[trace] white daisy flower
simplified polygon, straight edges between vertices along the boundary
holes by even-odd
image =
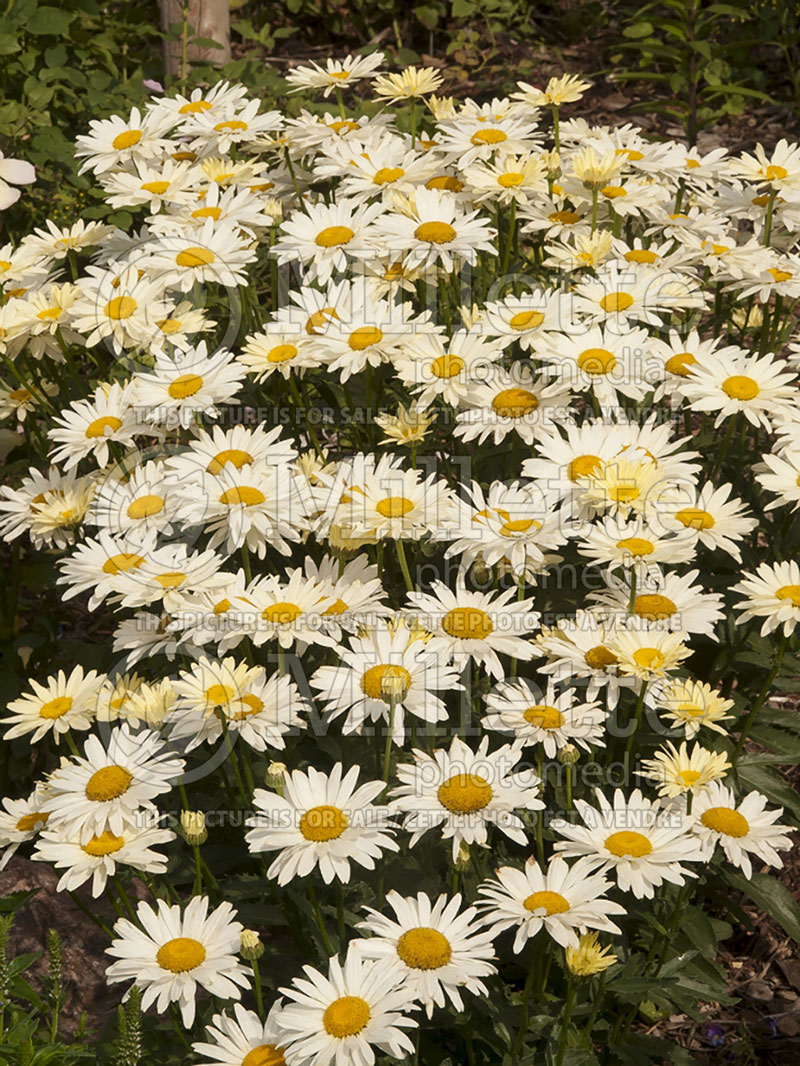
[[[343,734],[363,734],[367,723],[387,722],[395,744],[403,744],[406,734],[405,711],[426,722],[447,720],[447,711],[443,700],[433,692],[462,690],[458,673],[448,665],[437,642],[427,643],[418,640],[406,627],[381,625],[368,628],[364,633],[350,638],[349,648],[338,649],[341,666],[320,666],[310,680],[311,686],[324,702],[326,719],[332,720],[346,713]]]
[[[57,870],[64,870],[56,887],[57,891],[74,891],[91,878],[92,882],[91,893],[95,899],[104,892],[108,878],[114,876],[120,866],[130,867],[135,871],[159,874],[166,873],[167,858],[152,848],[176,838],[172,830],[140,825],[125,825],[118,834],[105,830],[82,843],[78,837],[45,827],[39,835],[32,859],[51,863]]]
[[[154,798],[170,790],[184,771],[184,760],[172,757],[161,738],[150,730],[131,732],[125,723],[112,730],[106,748],[97,736],[90,736],[84,744],[84,755],[65,761],[48,777],[49,793],[41,808],[49,813],[49,827],[66,835],[79,834],[82,844],[107,830],[117,836],[144,811],[155,811]]]
[[[452,856],[455,863],[462,843],[488,847],[488,825],[495,825],[515,842],[525,844],[524,822],[514,813],[514,809],[541,810],[545,806],[538,797],[540,781],[530,768],[514,773],[513,768],[521,759],[521,747],[516,744],[503,746],[490,754],[488,750],[489,738],[485,736],[474,753],[460,738],[455,735],[448,750],[436,748],[431,756],[420,750],[413,750],[414,763],[398,765],[396,772],[400,784],[392,790],[391,808],[405,814],[403,828],[412,834],[410,841],[411,848],[430,828],[440,828],[442,839],[452,840]]]
[[[284,1049],[280,1046],[277,1017],[283,1005],[279,999],[273,1004],[264,1022],[255,1012],[247,1010],[238,1003],[233,1005],[233,1016],[224,1012],[213,1015],[211,1022],[205,1029],[208,1040],[194,1043],[193,1050],[202,1059],[196,1066],[284,1066]]]
[[[600,874],[613,870],[620,889],[625,892],[631,891],[637,899],[652,898],[663,882],[683,886],[686,877],[696,876],[683,863],[704,861],[699,843],[691,834],[692,819],[675,806],[662,806],[660,801],[648,801],[637,788],[627,799],[620,789],[614,791],[613,806],[598,788],[596,794],[599,810],[580,799],[574,803],[584,825],[572,825],[560,819],[551,822],[551,828],[564,839],[556,842],[555,849],[567,857],[586,856]]]
[[[117,960],[106,969],[106,977],[109,984],[131,980],[142,992],[142,1009],[146,1011],[154,1003],[158,1013],[164,1013],[173,1001],[179,1006],[184,1026],[190,1029],[194,1022],[198,987],[223,1000],[240,999],[242,988],[248,989],[251,970],[236,956],[240,949],[242,924],[234,920],[235,912],[229,902],[223,902],[210,913],[208,897],[194,896],[182,913],[180,905],[170,906],[160,898],[154,907],[142,900],[137,907],[138,926],[124,917],[113,926],[116,937],[106,952]]]
[[[800,567],[796,561],[771,563],[760,563],[755,574],[745,574],[740,582],[732,586],[732,591],[739,593],[745,598],[734,605],[739,614],[740,621],[745,622],[751,619],[764,619],[760,630],[762,637],[782,627],[784,637],[788,637],[800,621]]]
[[[505,676],[498,654],[525,661],[533,659],[534,650],[528,638],[538,625],[539,614],[531,610],[533,599],[516,600],[517,589],[513,587],[500,592],[470,592],[460,583],[454,593],[444,583],[437,581],[431,584],[431,593],[411,592],[408,597],[411,607],[404,612],[425,629],[433,633],[452,658],[455,668],[460,671],[472,660],[484,666],[492,676],[499,680]]]
[[[58,745],[61,735],[73,729],[82,731],[90,728],[96,716],[96,704],[101,682],[100,675],[95,671],[84,672],[83,668],[78,664],[67,677],[63,669],[42,684],[31,679],[31,692],[8,703],[9,716],[0,720],[9,727],[3,736],[7,742],[15,737],[31,734],[31,743],[36,743],[50,732]]]
[[[281,1045],[285,1050],[288,1063],[312,1063],[316,1066],[371,1066],[376,1062],[375,1049],[401,1060],[413,1052],[415,1046],[403,1030],[415,1027],[417,1023],[402,1012],[409,1010],[408,991],[398,985],[396,973],[366,959],[351,945],[342,964],[336,956],[329,960],[327,976],[308,965],[303,967],[304,977],[296,978],[291,986],[279,990],[290,1001],[278,1014],[276,1019]]]
[[[733,720],[733,716],[724,713],[734,706],[734,701],[722,697],[719,692],[708,684],[690,679],[673,679],[668,682],[656,684],[648,692],[646,698],[647,702],[664,711],[664,715],[672,726],[683,729],[687,740],[692,740],[703,726],[723,734],[727,732],[724,726],[717,723]]]
[[[317,867],[326,885],[335,879],[347,883],[351,876],[351,861],[372,871],[384,850],[398,851],[390,821],[389,808],[371,803],[386,788],[383,781],[369,781],[357,787],[360,767],[354,766],[344,774],[342,763],[336,763],[329,775],[310,767],[307,773],[296,769],[285,777],[283,796],[258,788],[254,794],[254,805],[258,813],[246,820],[251,828],[245,837],[252,852],[279,851],[268,870],[268,876],[276,878],[279,885],[285,885],[296,877],[306,877]]]
[[[687,794],[694,796],[704,793],[712,782],[725,776],[731,766],[724,753],[711,751],[696,743],[690,752],[685,740],[678,750],[669,740],[664,747],[656,750],[653,758],[642,760],[643,771],[637,772],[657,786],[659,796],[671,799]]]
[[[133,392],[131,384],[122,385],[116,383],[98,385],[91,400],[73,401],[65,412],[54,419],[54,427],[48,430],[48,437],[58,445],[51,453],[53,461],[59,463],[63,461],[65,470],[69,471],[84,458],[92,455],[100,468],[108,463],[110,441],[124,447],[132,443],[135,435],[141,432],[133,405]]]
[[[725,419],[741,412],[752,425],[771,431],[777,421],[790,418],[791,405],[796,393],[796,374],[782,371],[774,356],[769,354],[761,357],[730,347],[706,355],[702,362],[692,367],[692,374],[682,383],[681,390],[693,410],[716,413],[715,427],[720,426]]]
[[[279,264],[301,262],[309,271],[306,281],[318,280],[320,284],[326,285],[334,271],[344,272],[351,261],[373,258],[375,253],[372,225],[383,213],[382,204],[364,204],[356,200],[339,199],[331,205],[321,204],[307,206],[306,212],[297,212],[281,226],[282,239],[272,247]]]
[[[733,791],[719,782],[713,782],[705,793],[695,798],[693,809],[694,822],[692,829],[701,846],[704,859],[709,862],[717,845],[721,846],[729,862],[743,871],[748,879],[753,875],[751,856],[772,867],[780,868],[783,864],[778,852],[794,847],[790,834],[795,827],[776,824],[784,808],[767,810],[767,797],[752,790],[738,804]]]
[[[41,806],[47,795],[46,785],[38,784],[26,799],[3,798],[0,814],[0,872],[4,869],[17,851],[20,845],[35,839],[49,819],[50,813],[41,811]]]
[[[291,68],[286,75],[286,79],[292,87],[289,93],[311,88],[323,88],[323,97],[327,98],[334,89],[340,90],[360,80],[375,78],[378,69],[385,59],[384,53],[377,51],[369,55],[348,55],[342,60],[327,58],[325,68],[314,62],[307,66],[299,66]]]
[[[152,373],[139,373],[132,379],[133,401],[141,421],[173,429],[179,426],[187,428],[194,423],[197,415],[201,414],[213,419],[219,416],[218,404],[228,403],[240,391],[245,375],[244,369],[227,349],[220,348],[209,354],[206,342],[202,340],[193,350],[174,352],[171,357],[163,352],[155,352],[155,365]]]
[[[461,989],[473,995],[488,995],[487,988],[481,979],[496,972],[491,932],[483,929],[475,906],[461,910],[462,898],[458,893],[449,900],[443,893],[434,903],[423,891],[412,897],[404,897],[392,889],[386,896],[386,901],[394,912],[395,918],[391,918],[370,907],[364,908],[369,917],[357,927],[374,935],[355,943],[354,947],[362,956],[398,973],[407,994],[422,1005],[430,1019],[435,1006],[446,1007],[448,999],[458,1012],[465,1009]]]
[[[554,680],[549,677],[545,694],[528,680],[502,681],[491,690],[486,698],[487,713],[482,722],[485,729],[513,735],[516,741],[526,746],[540,743],[548,760],[555,758],[559,749],[573,743],[587,751],[594,746],[604,746],[606,713],[598,703],[576,701],[577,691],[572,687],[557,694]]]
[[[562,947],[579,947],[579,935],[593,929],[619,935],[621,931],[611,918],[627,913],[625,907],[604,897],[613,885],[602,874],[594,873],[595,865],[590,859],[580,858],[570,866],[559,856],[554,856],[543,872],[533,857],[528,859],[523,870],[510,866],[502,866],[496,870],[496,879],[483,882],[477,890],[481,898],[477,906],[481,909],[484,920],[491,925],[492,937],[512,927],[516,930],[513,949],[516,954],[543,928]]]

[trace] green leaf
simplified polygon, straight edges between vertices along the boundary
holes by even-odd
[[[766,874],[755,873],[748,879],[742,873],[726,869],[725,876],[731,886],[745,895],[779,923],[786,933],[800,943],[800,906],[786,887],[774,877]]]
[[[434,8],[424,5],[419,5],[414,10],[415,16],[424,27],[429,30],[433,30],[439,22],[439,12]]]
[[[54,7],[43,6],[36,9],[27,22],[25,28],[27,32],[36,35],[64,35],[75,18],[77,13],[62,10]]]
[[[790,810],[795,817],[800,821],[800,795],[788,784],[786,779],[783,775],[764,765],[745,763],[741,760],[737,763],[736,772],[741,783],[748,789],[757,791],[766,796],[772,802]]]
[[[638,22],[624,28],[622,32],[625,37],[636,39],[647,37],[653,33],[654,28],[651,22]]]

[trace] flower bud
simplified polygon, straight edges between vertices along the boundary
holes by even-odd
[[[263,954],[265,949],[258,932],[248,929],[244,929],[241,933],[241,940],[240,955],[245,959],[251,961],[257,960]]]
[[[573,765],[579,760],[580,754],[578,748],[574,745],[568,743],[558,750],[557,757],[558,761],[563,765]]]
[[[185,838],[189,844],[194,846],[203,844],[207,840],[208,834],[205,822],[205,814],[201,811],[189,811],[183,810],[180,817],[182,830]]]
[[[454,864],[457,870],[462,870],[468,868],[470,861],[470,850],[468,845],[462,840],[459,847],[459,852]]]
[[[265,782],[267,786],[274,789],[282,796],[287,769],[286,763],[276,761],[271,761],[268,766],[265,777]]]

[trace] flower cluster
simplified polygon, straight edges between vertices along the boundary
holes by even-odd
[[[141,986],[143,1008],[176,1006],[191,1029],[201,988],[217,1002],[254,994],[258,1012],[238,1004],[212,1016],[194,1050],[203,1066],[371,1066],[377,1052],[399,1059],[419,1053],[419,1027],[438,1010],[469,1011],[535,936],[559,962],[567,999],[553,1062],[562,1063],[577,982],[626,960],[647,929],[651,963],[669,944],[694,883],[730,870],[779,865],[791,842],[781,809],[732,774],[800,619],[800,574],[789,526],[800,501],[800,342],[786,348],[800,291],[800,146],[737,156],[648,140],[635,126],[597,127],[559,113],[588,87],[571,75],[485,103],[434,96],[443,79],[431,69],[385,73],[376,53],[290,71],[291,90],[321,90],[325,104],[282,114],[226,82],[91,124],[75,152],[113,207],[137,214],[130,233],[100,221],[40,229],[1,251],[0,353],[14,378],[0,385],[0,414],[22,428],[38,465],[0,491],[1,536],[58,556],[57,589],[110,622],[106,670],[75,667],[32,682],[5,710],[5,736],[69,750],[25,799],[5,799],[0,824],[4,864],[22,843],[61,872],[58,888],[121,894],[107,979]],[[231,901],[262,928],[263,891],[307,953],[313,943],[297,919],[315,921],[321,959],[303,954],[265,1014],[257,950]],[[780,631],[772,673],[748,707],[733,687],[737,646]],[[242,814],[222,870],[204,858],[214,802]],[[537,948],[518,1032],[491,1062],[524,1047],[529,996],[548,979]],[[370,85],[379,106],[345,108],[345,91]],[[132,909],[122,883],[135,875],[151,894]],[[171,885],[167,865],[194,878],[188,902]],[[166,825],[169,803],[180,805],[182,835]],[[661,908],[654,927],[641,922],[642,906]],[[590,765],[604,771],[591,785],[579,772]]]

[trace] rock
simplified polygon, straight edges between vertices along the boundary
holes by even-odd
[[[0,896],[38,888],[38,893],[16,913],[10,941],[10,957],[46,949],[49,929],[56,928],[61,942],[66,1003],[61,1015],[63,1032],[73,1034],[82,1013],[86,1011],[88,1028],[102,1031],[123,995],[123,986],[106,986],[104,973],[111,960],[105,953],[110,941],[93,922],[81,912],[66,893],[55,891],[59,877],[49,865],[15,856],[0,876]],[[91,911],[111,925],[117,916],[106,901],[91,899],[87,884],[77,894]],[[36,988],[40,978],[48,974],[48,962],[46,954],[25,975]]]

